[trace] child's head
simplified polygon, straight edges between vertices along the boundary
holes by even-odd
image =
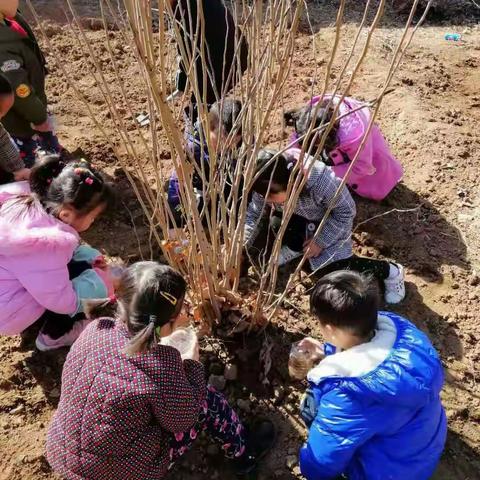
[[[252,190],[265,197],[267,202],[282,204],[287,200],[287,190],[290,177],[294,163],[290,158],[283,154],[279,154],[274,150],[268,149],[264,149],[259,151],[256,163],[256,174],[258,176],[253,185]],[[275,155],[275,160],[272,160]]]
[[[12,107],[14,103],[15,99],[13,89],[8,79],[4,76],[0,74],[0,119],[4,117]]]
[[[146,351],[152,347],[160,338],[171,334],[173,324],[182,311],[186,288],[186,282],[180,274],[169,266],[160,264],[152,261],[135,263],[124,271],[120,279],[116,294],[118,305],[118,316],[125,324],[132,338],[126,350],[129,355]],[[86,302],[86,314],[91,317],[94,313],[93,308],[100,306],[94,302]]]
[[[114,196],[113,190],[110,184],[106,183],[101,174],[84,160],[71,162],[65,165],[57,155],[50,155],[42,158],[31,170],[30,183],[32,193],[36,194],[47,211],[79,232],[88,230],[96,218],[113,202]]]
[[[240,115],[243,106],[239,100],[231,99],[225,99],[215,103],[211,107],[209,112],[210,142],[212,147],[215,151],[220,143],[229,140],[229,144],[224,146],[227,151],[240,145],[242,141],[242,127],[240,122],[236,125],[237,120]],[[234,135],[230,137],[233,131]]]
[[[328,100],[324,100],[320,105],[314,104],[310,104],[302,108],[285,112],[284,119],[286,125],[294,127],[298,137],[303,137],[309,130],[313,121],[313,128],[317,128],[323,125],[327,126],[333,117],[334,109],[333,105],[328,106]],[[299,144],[308,151],[315,152],[315,147],[319,144],[323,134],[323,130],[312,133],[306,137],[299,139]],[[325,142],[325,149],[329,152],[335,148],[337,144],[337,133],[338,127],[336,123],[329,133]]]
[[[2,0],[0,3],[0,14],[1,14],[6,17],[13,17],[15,16],[18,9],[19,4],[19,0]]]
[[[311,311],[319,320],[322,332],[326,340],[341,348],[348,348],[369,338],[376,326],[379,306],[379,297],[377,284],[368,277],[352,271],[336,271],[321,278],[315,286],[311,294],[310,303]]]

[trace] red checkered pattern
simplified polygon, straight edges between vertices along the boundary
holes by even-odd
[[[206,388],[203,365],[194,361],[182,361],[177,350],[166,346],[157,346],[150,352],[129,357],[121,352],[128,343],[128,334],[124,326],[111,319],[100,319],[89,326],[72,347],[65,363],[62,380],[62,396],[47,437],[47,458],[54,470],[69,480],[151,480],[163,478],[167,471],[169,460],[169,443],[172,433],[188,431],[197,422],[200,409],[206,398]]]

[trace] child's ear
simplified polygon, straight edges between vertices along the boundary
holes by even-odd
[[[298,119],[300,111],[299,109],[295,109],[284,112],[284,119],[285,125],[291,127],[295,126],[295,121]]]

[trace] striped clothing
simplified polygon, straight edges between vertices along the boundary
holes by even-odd
[[[352,257],[352,242],[351,237],[353,222],[356,212],[355,204],[347,188],[344,186],[327,220],[322,229],[314,240],[322,249],[321,255],[310,259],[310,264],[313,270],[323,267],[334,261]],[[314,165],[310,171],[308,179],[299,197],[293,213],[313,222],[317,224],[321,221],[341,182],[329,167],[318,161],[314,161]],[[268,215],[265,198],[258,193],[254,192],[247,210],[245,229],[245,241],[247,246],[251,246],[258,232],[258,227],[261,219]],[[282,206],[274,204],[271,208],[282,210]],[[290,154],[296,157],[297,152],[289,151]],[[314,160],[310,157],[309,161]]]
[[[14,144],[10,136],[1,123],[0,124],[0,170],[5,172],[12,173],[24,168],[24,164],[21,158],[18,150]]]

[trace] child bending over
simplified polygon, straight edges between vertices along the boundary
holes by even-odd
[[[71,345],[87,323],[83,314],[81,299],[108,295],[113,293],[113,284],[99,252],[83,246],[79,248],[79,233],[85,232],[111,202],[113,193],[111,188],[94,168],[84,161],[64,165],[56,155],[45,158],[32,169],[30,183],[18,182],[0,187],[0,334],[11,335],[19,334],[37,321],[43,321],[44,325],[36,341],[37,349],[48,350]]]
[[[282,246],[278,261],[280,266],[306,254],[311,269],[320,277],[332,271],[346,269],[371,273],[385,288],[385,301],[392,304],[401,302],[405,295],[403,266],[386,261],[363,258],[352,254],[352,224],[356,213],[355,203],[347,189],[343,188],[319,234],[315,236],[316,231],[336,193],[341,181],[327,165],[305,154],[299,174],[309,176],[300,194],[282,240]],[[258,176],[252,188],[253,194],[247,210],[245,229],[245,239],[247,250],[257,257],[259,250],[264,256],[269,254],[269,245],[280,229],[283,213],[283,206],[287,199],[287,189],[295,164],[299,161],[298,150],[290,150],[280,155],[272,150],[263,150],[259,152],[256,169]],[[308,170],[313,161],[313,166]]]
[[[317,145],[322,137],[323,131],[316,132],[298,140],[299,146],[304,148],[311,154],[331,167],[338,177],[343,178],[359,148],[370,121],[371,115],[370,110],[366,107],[355,110],[362,106],[362,102],[346,96],[340,105],[337,116],[344,116],[338,120],[328,135],[325,143],[323,152],[317,152]],[[360,196],[376,200],[383,200],[403,177],[403,170],[401,164],[393,155],[378,126],[374,124],[358,157],[347,179],[348,186]],[[286,124],[295,127],[294,140],[305,135],[312,124],[315,129],[322,124],[326,125],[332,120],[334,108],[340,100],[340,96],[325,95],[323,99],[319,96],[313,98],[306,107],[285,113]]]
[[[336,353],[328,355],[308,373],[309,388],[302,402],[301,413],[309,430],[308,440],[300,451],[300,465],[303,476],[308,480],[326,480],[339,478],[340,474],[351,480],[401,480],[405,479],[428,480],[433,474],[445,444],[447,428],[446,416],[440,398],[444,377],[440,359],[426,335],[404,318],[389,312],[378,312],[379,300],[375,285],[366,277],[354,272],[338,271],[323,277],[314,288],[310,301],[312,313],[317,317],[322,335]],[[311,344],[316,340],[304,339]]]
[[[233,99],[225,99],[220,102],[216,102],[209,111],[209,130],[205,135],[199,120],[195,123],[193,131],[186,134],[187,144],[186,150],[187,156],[194,165],[193,186],[197,200],[197,208],[201,212],[208,200],[208,185],[204,185],[202,177],[209,182],[217,182],[221,180],[211,178],[210,163],[210,154],[207,143],[207,134],[210,147],[219,160],[226,163],[226,167],[222,167],[226,172],[227,176],[223,192],[223,198],[227,202],[229,198],[234,179],[235,165],[235,150],[242,144],[242,132],[239,118],[242,108],[241,102]],[[181,204],[179,180],[177,174],[173,171],[169,180],[168,193],[168,201],[177,227],[182,227],[185,223],[185,216]],[[242,192],[241,185],[237,191]]]
[[[221,393],[206,385],[204,367],[199,361],[198,342],[193,345],[190,352],[181,355],[175,348],[159,343],[160,339],[169,335],[185,322],[181,314],[187,285],[182,276],[170,267],[153,262],[139,262],[126,269],[121,278],[117,293],[118,307],[114,318],[101,318],[90,325],[82,334],[69,353],[63,369],[61,399],[48,433],[47,444],[47,459],[54,470],[64,478],[74,478],[78,480],[135,478],[139,480],[162,479],[184,453],[188,451],[202,431],[206,431],[214,441],[219,443],[225,456],[231,459],[237,472],[245,474],[253,471],[259,459],[272,444],[274,436],[273,425],[267,421],[258,422],[256,429],[246,430]],[[90,303],[99,306],[108,305],[110,301],[106,300]]]
[[[13,88],[15,93],[13,106],[2,121],[5,128],[11,135],[19,149],[25,164],[28,168],[32,167],[35,161],[35,154],[37,150],[42,150],[48,153],[62,153],[62,149],[53,131],[53,127],[47,111],[47,99],[45,91],[46,62],[32,30],[22,16],[17,12],[19,0],[3,0],[0,5],[0,72],[7,77]]]
[[[30,174],[30,170],[26,168],[18,150],[12,139],[0,122],[0,184],[10,183],[15,181],[28,180]],[[4,117],[12,107],[14,103],[14,93],[10,83],[4,76],[0,74],[0,121]]]

